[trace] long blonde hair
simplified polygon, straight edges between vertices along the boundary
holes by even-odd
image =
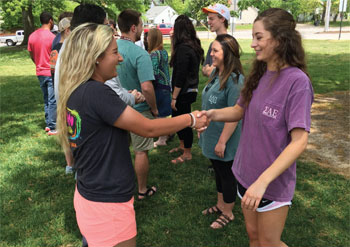
[[[57,111],[57,119],[58,137],[62,147],[65,151],[69,150],[68,134],[66,114],[67,101],[74,90],[80,85],[90,79],[94,72],[96,67],[96,62],[99,57],[103,57],[105,51],[113,39],[113,31],[109,26],[92,23],[85,23],[74,29],[65,42],[65,46],[60,57],[59,83],[59,99]]]
[[[149,39],[148,46],[148,52],[150,53],[153,51],[158,50],[162,50],[163,48],[163,38],[162,34],[160,30],[155,28],[153,28],[149,30],[148,35],[148,41]]]

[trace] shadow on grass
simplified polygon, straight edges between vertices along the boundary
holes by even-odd
[[[1,93],[0,91],[1,100],[0,105],[2,114],[7,113],[14,114],[12,113],[21,114],[19,113],[27,114],[33,112],[37,112],[41,107],[43,111],[43,98],[40,87],[39,82],[36,76],[0,76],[0,83]]]
[[[27,46],[14,46],[12,47],[0,47],[0,51],[1,55],[0,58],[0,62],[5,61],[6,58],[6,61],[11,61],[15,59],[19,59],[28,58],[29,54],[27,50]]]
[[[42,95],[37,78],[33,76],[0,76],[1,91],[1,141],[3,153],[1,153],[1,181],[1,225],[0,246],[59,246],[71,244],[80,245],[80,234],[76,223],[73,205],[74,181],[73,177],[64,175],[64,157],[54,139],[43,136],[38,128],[44,127]],[[224,229],[215,232],[208,227],[217,216],[207,217],[201,215],[202,210],[216,203],[215,181],[212,174],[207,173],[208,160],[202,156],[195,137],[193,148],[193,161],[177,165],[170,164],[170,159],[176,155],[169,157],[168,150],[177,145],[179,141],[174,141],[168,146],[150,152],[150,166],[149,185],[157,185],[158,191],[156,195],[144,201],[135,201],[135,205],[138,228],[137,246],[248,246],[248,242],[239,200],[236,201],[235,214],[236,220]],[[298,176],[296,192],[283,235],[283,239],[289,246],[350,246],[349,235],[349,181],[338,175],[332,174],[329,170],[320,168],[317,164],[298,163]],[[316,93],[329,92],[336,90],[347,90],[349,82],[349,62],[345,60],[349,54],[325,55],[308,53],[308,65],[314,88]],[[22,59],[24,51],[19,49],[14,55],[8,50],[0,49],[2,56]],[[208,79],[201,76],[200,93],[192,109],[200,109],[201,91]],[[252,54],[247,52],[241,59],[247,73],[250,66]]]
[[[44,129],[46,125],[45,122],[45,116],[43,104],[43,98],[37,77],[35,76],[0,76],[0,97],[1,99],[0,104],[1,114],[0,118],[1,124],[1,139],[3,143],[8,143],[11,141],[17,141],[22,137],[29,134],[35,134],[38,129]]]
[[[284,235],[286,238],[291,240],[287,243],[292,246],[349,246],[350,242],[349,234],[344,234],[350,231],[349,222],[350,222],[349,199],[350,194],[348,189],[350,184],[343,176],[332,174],[330,170],[320,167],[316,164],[312,163],[306,163],[298,162],[297,173],[298,176],[295,196],[294,196],[292,208],[287,219]],[[333,198],[337,198],[336,202]]]
[[[81,238],[75,219],[75,214],[73,206],[73,197],[75,181],[72,175],[68,176],[64,174],[64,166],[59,164],[64,164],[64,159],[59,147],[52,139],[44,139],[39,141],[38,145],[46,148],[40,149],[34,149],[30,156],[29,160],[25,159],[12,164],[8,164],[3,167],[2,173],[6,174],[2,177],[1,196],[2,201],[1,220],[1,241],[3,245],[12,246],[57,246],[69,240],[73,242]],[[48,151],[47,146],[51,146]]]
[[[315,93],[325,93],[334,91],[338,91],[349,90],[350,80],[349,56],[348,52],[343,54],[332,55],[322,54],[307,54],[308,68],[308,72],[311,77],[312,83]]]

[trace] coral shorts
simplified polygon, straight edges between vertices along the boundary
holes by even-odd
[[[107,203],[90,201],[82,197],[76,187],[74,198],[74,206],[76,213],[77,222],[82,235],[86,238],[89,247],[101,246],[105,247],[118,245],[117,244],[135,237],[137,233],[134,206],[133,207],[134,198],[127,202],[123,203]]]

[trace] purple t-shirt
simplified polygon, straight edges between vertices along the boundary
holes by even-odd
[[[310,131],[311,117],[310,111],[313,100],[313,91],[311,83],[309,79],[305,73],[296,67],[288,67],[280,71],[280,75],[276,78],[277,72],[267,71],[262,77],[256,90],[254,90],[251,101],[247,107],[244,106],[244,101],[242,97],[239,98],[238,103],[241,107],[245,108],[241,137],[238,149],[233,164],[232,171],[239,182],[247,189],[275,160],[290,142],[291,138],[290,132],[295,128],[301,128]],[[291,166],[278,177],[270,183],[263,197],[270,200],[279,201],[288,201],[292,200],[294,193],[296,181],[296,163],[294,162]]]

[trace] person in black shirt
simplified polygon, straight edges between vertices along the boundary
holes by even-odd
[[[74,167],[77,171],[77,182],[74,200],[77,222],[81,232],[85,237],[90,246],[136,246],[136,223],[133,205],[135,186],[135,175],[129,150],[128,137],[128,130],[145,137],[153,137],[173,133],[189,126],[199,128],[204,127],[208,124],[206,118],[197,118],[198,111],[169,119],[147,119],[131,107],[126,105],[110,87],[104,84],[107,80],[117,76],[116,67],[123,59],[118,52],[117,44],[113,36],[113,31],[109,26],[87,23],[76,27],[65,42],[65,49],[61,52],[60,85],[59,89],[60,99],[58,109],[58,137],[64,150],[71,150],[74,160]]]
[[[191,104],[195,102],[197,97],[199,78],[198,74],[200,65],[203,62],[204,52],[201,46],[201,43],[197,36],[193,25],[190,19],[186,15],[181,15],[175,20],[174,31],[172,37],[172,50],[170,66],[173,67],[172,82],[173,91],[171,104],[173,117],[186,113],[191,113]],[[171,161],[173,164],[182,163],[187,160],[191,160],[192,158],[191,150],[193,141],[193,133],[191,128],[185,128],[177,133],[180,140],[180,146],[169,151],[170,153],[178,151],[183,151],[182,155]]]

